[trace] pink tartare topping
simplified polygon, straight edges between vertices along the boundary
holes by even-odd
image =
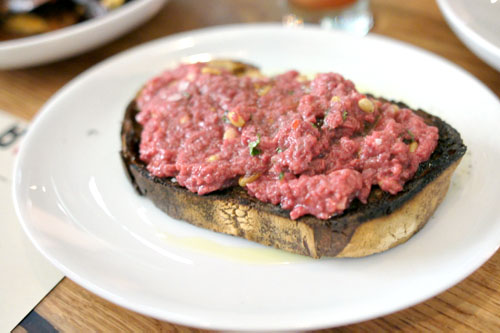
[[[357,91],[352,82],[335,73],[318,74],[313,80],[305,80],[294,70],[272,78],[236,76],[223,69],[207,67],[204,63],[182,65],[166,72],[148,82],[137,98],[137,104],[140,110],[136,120],[143,125],[139,157],[145,162],[150,173],[158,177],[175,177],[179,184],[200,195],[238,184],[259,200],[272,203],[290,211],[292,220],[308,214],[324,219],[343,212],[354,198],[366,203],[372,184],[393,195],[402,190],[404,183],[414,175],[420,163],[427,160],[437,145],[438,131],[436,127],[426,125],[422,119],[410,110],[369,97]]]

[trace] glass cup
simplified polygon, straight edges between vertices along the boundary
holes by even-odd
[[[368,33],[373,26],[373,16],[370,10],[369,0],[287,0],[287,6],[288,12],[299,21],[314,23],[319,23],[323,28],[337,29],[347,31],[359,35],[364,35]]]

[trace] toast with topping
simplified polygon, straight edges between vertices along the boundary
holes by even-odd
[[[156,206],[172,217],[211,230],[236,236],[298,254],[319,258],[323,256],[334,257],[360,257],[384,251],[406,241],[423,227],[445,196],[453,173],[466,149],[458,132],[442,120],[421,110],[412,111],[422,118],[426,124],[436,127],[439,134],[437,145],[429,159],[419,164],[415,173],[395,195],[382,190],[378,185],[373,185],[366,199],[354,198],[345,209],[329,218],[320,218],[307,214],[291,219],[290,211],[268,202],[264,202],[249,194],[246,189],[247,182],[257,179],[255,175],[243,176],[217,190],[201,195],[180,186],[176,178],[155,176],[148,171],[147,164],[141,159],[140,146],[143,127],[136,119],[140,111],[136,99],[129,104],[125,113],[121,133],[122,148],[121,155],[128,176],[138,193],[152,200]],[[233,61],[217,61],[209,63],[206,72],[210,71],[214,74],[221,70],[228,71],[237,76],[262,76],[256,67]],[[255,151],[259,142],[255,140],[249,143],[249,154]],[[360,100],[360,108],[372,109],[372,104]],[[410,140],[407,147],[410,151],[415,150],[416,142]],[[400,108],[407,108],[405,104],[392,102]],[[237,126],[239,118],[232,117]],[[283,171],[278,177],[283,179]]]

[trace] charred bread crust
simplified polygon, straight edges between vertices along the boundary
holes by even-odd
[[[344,212],[325,221],[308,215],[292,221],[289,217],[289,212],[271,204],[262,202],[246,193],[243,188],[236,186],[201,196],[191,192],[167,178],[159,178],[151,175],[139,157],[139,146],[142,128],[134,119],[139,111],[134,101],[127,108],[122,126],[121,135],[122,146],[121,157],[130,180],[138,193],[152,200],[156,206],[172,217],[211,230],[245,238],[249,240],[295,253],[318,258],[323,256],[336,257],[360,257],[384,251],[404,242],[423,227],[445,196],[449,186],[452,174],[466,150],[459,133],[444,121],[421,110],[414,111],[429,124],[437,127],[439,131],[438,145],[428,161],[421,163],[414,177],[406,183],[402,191],[395,195],[380,190],[378,186],[374,186],[366,204],[354,200]],[[401,107],[408,107],[402,103],[396,103]]]

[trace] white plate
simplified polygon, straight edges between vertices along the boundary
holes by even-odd
[[[485,62],[500,71],[500,1],[496,0],[438,0],[437,2],[449,25],[466,46]]]
[[[128,32],[154,15],[162,7],[166,0],[134,0],[128,3],[104,16],[83,22],[58,30],[34,36],[0,42],[0,69],[9,69],[44,64],[79,54],[102,45]]]
[[[352,323],[376,317],[416,304],[437,294],[459,282],[485,262],[500,245],[500,219],[496,201],[500,194],[500,178],[495,176],[500,162],[499,136],[500,102],[484,85],[458,67],[428,52],[379,36],[359,38],[309,27],[289,30],[276,25],[237,25],[184,33],[143,45],[107,60],[76,78],[53,97],[35,119],[20,151],[15,174],[14,197],[18,214],[26,231],[39,250],[71,279],[102,297],[135,311],[172,322],[211,329],[256,330],[311,329]],[[235,237],[213,233],[167,217],[150,202],[136,194],[126,177],[120,161],[120,124],[127,104],[147,79],[180,61],[208,60],[212,57],[238,59],[261,66],[264,71],[276,73],[293,68],[306,72],[337,71],[353,79],[371,92],[401,100],[441,116],[462,132],[469,151],[458,169],[447,197],[427,226],[408,242],[385,253],[360,259],[329,259],[315,260],[264,247]]]

